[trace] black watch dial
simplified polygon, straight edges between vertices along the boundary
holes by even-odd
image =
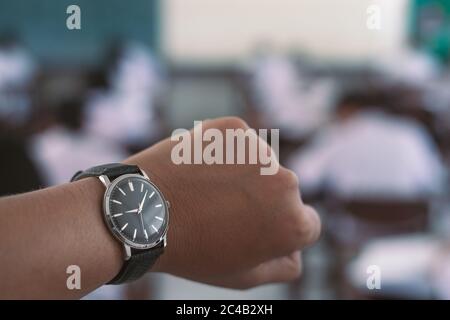
[[[106,197],[106,213],[107,217],[111,223],[114,232],[128,244],[133,247],[140,248],[150,247],[163,236],[166,229],[167,221],[167,205],[163,197],[157,188],[147,180],[142,177],[134,175],[120,177],[118,181],[114,181]]]

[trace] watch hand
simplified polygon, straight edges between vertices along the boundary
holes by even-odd
[[[142,200],[139,206],[138,212],[139,214],[142,210],[146,197],[148,191],[147,189]]]
[[[131,210],[125,211],[125,213],[136,213],[140,210],[138,209],[135,209]]]
[[[144,233],[147,235],[144,225],[143,220],[142,214],[138,215],[140,216],[141,225]]]

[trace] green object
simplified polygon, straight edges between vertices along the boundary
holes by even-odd
[[[411,24],[410,25],[411,41],[413,45],[432,54],[442,62],[447,64],[450,60],[450,0],[412,0]]]

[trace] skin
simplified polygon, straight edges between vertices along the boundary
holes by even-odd
[[[270,282],[287,281],[297,278],[301,273],[300,251],[317,240],[320,232],[320,221],[315,211],[301,201],[296,174],[280,166],[277,174],[269,176],[260,175],[260,165],[174,165],[171,160],[171,150],[176,143],[167,139],[123,161],[142,167],[171,203],[168,237],[168,246],[151,271],[168,273],[200,282],[232,288],[244,289]],[[111,234],[103,221],[102,212],[103,185],[95,178],[88,178],[76,182],[0,199],[0,261],[2,268],[0,275],[0,298],[64,299],[82,297],[112,279],[119,271],[123,262],[123,247]],[[222,131],[228,128],[248,128],[245,122],[237,118],[221,118],[203,123],[204,129],[216,128]],[[75,264],[81,267],[81,290],[68,290],[66,284],[67,276],[66,267]]]

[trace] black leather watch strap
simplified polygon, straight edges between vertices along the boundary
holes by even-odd
[[[84,171],[79,171],[72,177],[71,181],[76,181],[88,177],[97,177],[102,175],[106,175],[111,181],[120,176],[125,174],[142,173],[138,166],[134,165],[129,165],[118,163],[112,163],[110,164],[101,165],[90,168]]]
[[[164,250],[164,241],[163,241],[154,248],[144,250],[140,250],[132,249],[132,254],[130,258],[125,261],[123,266],[119,273],[110,281],[106,284],[120,284],[130,282],[140,278],[142,276],[152,267]]]
[[[131,255],[129,259],[125,261],[120,272],[107,284],[120,284],[133,281],[144,275],[153,265],[164,250],[164,241],[162,241],[157,246],[149,249],[144,249],[142,250],[131,248]],[[89,177],[97,177],[102,175],[106,175],[112,181],[118,177],[127,174],[143,174],[137,165],[129,165],[117,163],[112,163],[93,167],[84,171],[79,171],[72,177],[71,181],[74,181]]]

